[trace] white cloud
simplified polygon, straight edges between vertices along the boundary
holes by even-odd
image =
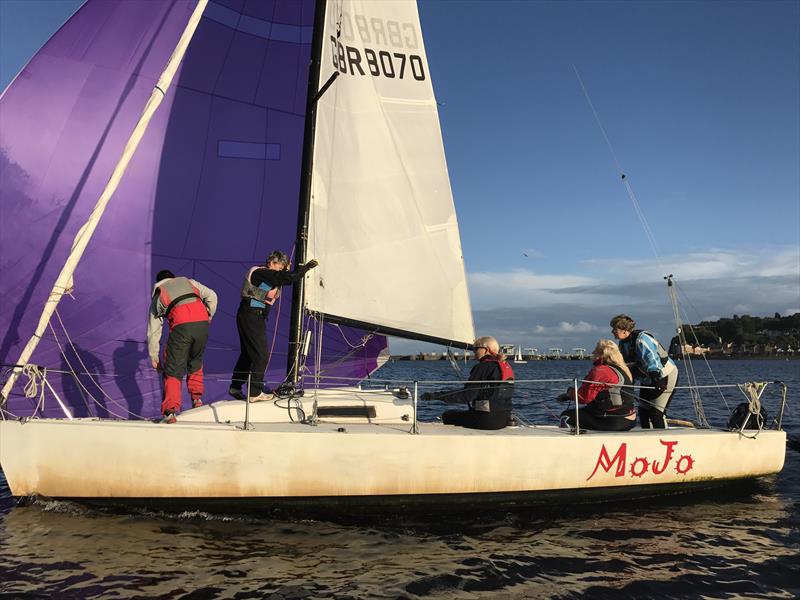
[[[651,278],[656,274],[673,273],[678,279],[689,280],[702,278],[739,277],[767,277],[793,275],[800,277],[800,247],[780,247],[778,248],[761,248],[749,250],[713,249],[681,255],[670,255],[662,257],[660,262],[654,259],[623,259],[617,258],[585,260],[583,264],[604,270],[612,270],[629,278]]]
[[[702,320],[744,314],[770,316],[777,312],[786,315],[800,311],[800,303],[800,248],[779,248],[735,251],[718,249],[666,257],[660,267],[655,261],[602,258],[580,264],[574,273],[544,274],[529,269],[471,273],[468,278],[477,335],[494,335],[501,342],[545,349],[552,347],[593,347],[598,338],[611,338],[609,319],[623,312],[635,317],[639,327],[648,328],[666,345],[675,333],[675,325],[663,272],[674,272],[680,307],[685,321],[696,323]]]
[[[515,343],[538,348],[582,346],[591,348],[598,338],[610,338],[609,319],[623,312],[635,317],[639,326],[652,330],[666,345],[674,334],[675,326],[667,288],[661,273],[674,272],[679,303],[684,320],[692,323],[736,314],[771,315],[777,312],[788,314],[800,301],[800,268],[798,247],[739,251],[716,249],[666,257],[660,267],[654,260],[598,259],[580,265],[580,272],[547,274],[521,269],[503,272],[478,272],[468,277],[478,335],[494,335],[503,343]]]
[[[562,321],[554,326],[544,326],[540,324],[537,324],[534,329],[535,333],[540,334],[567,333],[586,333],[605,330],[602,327],[588,323],[584,321],[580,321],[573,323]]]

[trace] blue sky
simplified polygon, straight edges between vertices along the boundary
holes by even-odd
[[[477,333],[536,348],[591,346],[600,337],[608,337],[608,320],[624,311],[667,341],[675,327],[662,276],[673,272],[684,294],[682,307],[690,321],[734,314],[768,315],[800,311],[800,1],[570,2],[422,0],[419,9],[431,73],[437,95],[452,187],[460,225]],[[0,0],[0,87],[4,87],[44,41],[82,2],[74,0]],[[573,69],[578,70],[653,233],[660,257],[656,260]],[[399,353],[430,347],[393,339],[392,352]]]

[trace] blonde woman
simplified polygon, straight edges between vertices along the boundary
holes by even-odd
[[[578,402],[583,405],[578,415],[579,426],[583,429],[611,431],[626,431],[634,427],[636,422],[631,372],[625,363],[616,343],[611,340],[599,340],[592,354],[593,367],[585,377],[585,381],[577,391]],[[565,426],[576,427],[576,408],[570,408],[561,413],[561,421]],[[558,399],[575,402],[575,389],[571,388]]]

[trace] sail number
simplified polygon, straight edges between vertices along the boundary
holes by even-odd
[[[408,55],[402,52],[376,51],[370,48],[364,48],[363,55],[359,48],[339,43],[334,36],[331,36],[332,50],[332,66],[343,74],[358,75],[364,76],[368,73],[373,76],[381,76],[401,79],[411,77],[418,81],[423,81],[426,77],[422,59],[419,55],[413,54]]]

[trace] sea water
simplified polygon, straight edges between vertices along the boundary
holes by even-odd
[[[290,516],[152,512],[144,510],[109,510],[44,499],[17,507],[0,475],[0,597],[101,598],[415,598],[639,597],[646,598],[705,597],[792,598],[800,593],[800,452],[788,448],[785,467],[779,475],[710,492],[577,506],[525,507],[514,510],[453,511],[428,519],[424,515],[386,514],[317,520],[298,514]],[[783,427],[796,437],[800,431],[800,361],[719,361],[711,363],[717,381],[779,380],[789,384],[788,406]],[[568,385],[564,382],[520,385],[514,403],[523,419],[554,423],[561,406],[552,399]],[[456,380],[460,377],[448,362],[390,362],[375,374],[375,379]],[[543,361],[514,366],[518,379],[569,379],[586,375],[588,361]],[[738,391],[725,388],[724,397],[715,391],[703,391],[706,415],[714,425],[724,425],[729,409],[742,400]],[[695,420],[690,396],[681,391],[670,406],[671,416]],[[779,400],[779,386],[773,384],[764,396],[773,417]],[[446,406],[432,403],[420,407],[420,417],[432,420]],[[714,383],[702,363],[693,362],[701,383]]]

